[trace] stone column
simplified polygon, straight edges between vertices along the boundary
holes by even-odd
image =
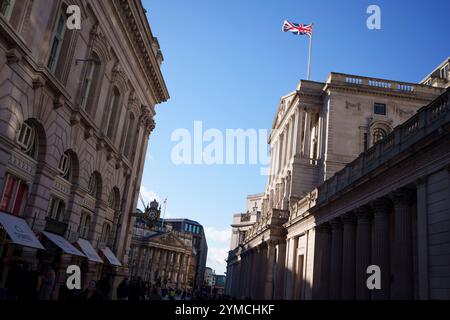
[[[274,270],[275,250],[275,244],[271,242],[267,242],[267,253],[266,257],[267,265],[265,278],[264,299],[267,300],[272,300],[273,298],[273,274]]]
[[[363,206],[356,210],[357,219],[356,242],[356,267],[355,271],[356,281],[356,300],[370,300],[370,292],[367,287],[366,281],[368,276],[366,272],[368,267],[371,263],[371,210],[370,206]]]
[[[341,293],[341,286],[342,264],[342,244],[343,238],[342,225],[341,220],[337,218],[330,221],[332,238],[331,243],[331,252],[330,283],[330,299],[335,300],[340,299]]]
[[[429,295],[428,258],[428,228],[427,205],[427,178],[423,178],[416,181],[417,215],[417,245],[418,267],[418,291],[419,299],[424,300],[428,299]]]
[[[259,272],[258,274],[259,262],[258,260],[259,256],[259,248],[257,247],[252,250],[252,254],[251,273],[250,272],[251,279],[251,288],[250,295],[252,299],[256,299],[258,292],[257,288],[258,284],[258,280]]]
[[[314,251],[314,264],[313,287],[313,299],[324,300],[329,298],[330,277],[331,253],[331,229],[329,223],[324,223],[315,227],[316,237],[316,241]]]
[[[343,260],[342,269],[342,299],[349,300],[353,300],[355,297],[355,248],[356,244],[355,225],[355,217],[353,213],[347,213],[342,217],[343,225],[343,253],[342,262]]]
[[[311,111],[307,109],[305,111],[305,121],[304,136],[303,155],[308,158],[309,158],[310,150],[311,130],[310,126],[311,118]]]
[[[275,284],[275,289],[274,298],[278,300],[285,298],[283,294],[284,290],[284,284],[283,279],[284,281],[285,262],[286,248],[286,243],[284,242],[280,242],[278,246],[277,253],[276,263]]]
[[[381,272],[381,289],[372,290],[372,299],[377,300],[386,300],[390,298],[390,280],[391,276],[390,269],[390,248],[389,244],[390,240],[389,229],[389,215],[391,208],[389,199],[385,198],[379,198],[372,202],[373,212],[373,229],[372,252],[372,263],[380,268]]]
[[[413,298],[413,263],[412,240],[412,219],[411,204],[413,200],[413,192],[408,189],[400,189],[393,192],[392,197],[394,207],[395,223],[393,264],[394,274],[393,278],[392,299],[407,299],[409,300]]]
[[[295,150],[294,154],[296,155],[300,155],[302,151],[302,143],[303,123],[303,110],[299,107],[297,107],[296,112],[295,125],[296,123],[294,135],[295,137],[295,142],[294,147],[295,145]]]
[[[288,245],[288,249],[286,263],[287,269],[286,267],[285,280],[285,295],[284,299],[290,300],[294,298],[293,289],[294,289],[295,273],[295,262],[296,252],[298,245],[298,237],[287,240],[289,241]]]
[[[266,276],[265,270],[267,265],[266,256],[266,250],[264,246],[258,246],[258,249],[257,253],[258,257],[255,263],[258,267],[257,268],[257,273],[256,278],[257,284],[255,290],[256,291],[254,297],[259,300],[264,299],[265,274]]]

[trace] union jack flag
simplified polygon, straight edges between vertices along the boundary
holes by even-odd
[[[302,24],[298,24],[290,22],[286,20],[285,20],[283,24],[283,29],[281,29],[285,32],[291,32],[296,35],[307,35],[311,37],[312,35],[313,24],[307,24],[309,25]]]

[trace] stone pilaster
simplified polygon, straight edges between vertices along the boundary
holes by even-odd
[[[366,205],[357,209],[356,212],[357,219],[356,242],[356,258],[355,271],[356,283],[355,281],[356,297],[357,300],[370,300],[370,292],[367,287],[366,280],[367,282],[367,268],[371,263],[371,220],[372,218],[370,206]]]
[[[352,300],[355,298],[355,247],[356,243],[355,226],[355,217],[353,213],[347,213],[342,217],[343,227],[343,252],[342,279],[342,292],[341,299]]]
[[[412,191],[408,189],[400,189],[392,192],[392,197],[394,208],[395,221],[394,244],[393,267],[393,271],[394,275],[393,279],[392,298],[395,299],[413,299],[413,264],[412,241],[412,218],[411,205],[414,198],[414,195]]]
[[[330,221],[331,227],[331,256],[330,279],[330,289],[329,298],[335,300],[340,299],[341,295],[341,291],[342,259],[342,249],[343,235],[342,224],[340,219],[334,219]]]
[[[427,178],[420,178],[416,183],[417,218],[417,241],[418,271],[418,299],[425,300],[429,298],[429,267],[428,244],[428,233],[427,194]]]
[[[264,299],[268,300],[272,300],[273,298],[273,276],[275,257],[275,244],[271,242],[267,242],[267,250],[266,254],[267,263],[265,279],[264,298]]]
[[[314,264],[313,287],[313,298],[320,300],[329,299],[330,274],[330,270],[331,246],[331,229],[329,223],[324,223],[315,227],[316,237],[316,241],[314,257]]]
[[[372,299],[379,300],[385,300],[390,298],[390,284],[391,280],[390,263],[390,248],[389,241],[390,243],[389,226],[389,214],[391,210],[391,205],[389,199],[385,198],[379,198],[372,202],[373,216],[373,229],[372,252],[372,263],[380,268],[381,272],[381,289],[372,290]]]

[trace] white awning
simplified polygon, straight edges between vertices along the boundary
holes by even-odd
[[[98,254],[89,241],[81,238],[79,238],[77,242],[83,252],[89,260],[100,263],[103,263],[103,261]]]
[[[111,265],[117,266],[121,266],[121,264],[120,262],[114,254],[109,247],[106,247],[102,249],[101,250]]]
[[[79,256],[86,257],[85,255],[76,248],[64,238],[61,236],[51,233],[45,231],[41,232],[51,241],[60,248],[66,253]]]
[[[45,250],[45,249],[35,235],[25,220],[19,217],[9,214],[0,211],[0,223],[4,228],[7,233],[11,239],[12,243],[33,248]]]

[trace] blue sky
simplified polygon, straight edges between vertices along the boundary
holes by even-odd
[[[157,107],[156,127],[150,138],[141,191],[147,200],[157,195],[158,199],[168,198],[166,217],[183,217],[199,221],[206,229],[209,248],[207,264],[221,274],[226,270],[224,261],[229,245],[230,225],[233,213],[244,211],[246,203],[246,195],[265,191],[266,176],[260,175],[260,165],[175,165],[171,159],[171,150],[177,143],[171,140],[172,131],[182,128],[193,131],[194,121],[203,121],[203,129],[216,128],[224,132],[228,129],[269,129],[271,125],[280,96],[293,91],[299,80],[306,78],[308,45],[308,39],[281,32],[282,22],[286,19],[301,23],[314,22],[313,50],[311,80],[324,81],[331,71],[413,82],[419,81],[444,59],[450,55],[450,44],[448,37],[448,15],[450,4],[447,0],[411,1],[380,1],[344,0],[340,1],[270,0],[143,0],[154,36],[158,38],[165,59],[162,68],[171,99]],[[366,27],[367,7],[373,3],[381,8],[381,30],[370,30]]]

